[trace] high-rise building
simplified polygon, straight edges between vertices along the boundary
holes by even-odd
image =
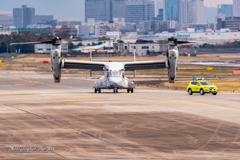
[[[233,15],[233,5],[227,4],[220,4],[222,5],[218,5],[218,15],[221,14],[225,15],[225,17],[232,17]]]
[[[230,30],[239,31],[240,31],[240,17],[225,17],[227,18],[223,21],[222,22],[222,28],[229,28]]]
[[[112,19],[112,0],[85,0],[85,22],[87,22],[87,19],[90,18],[95,18],[96,21],[111,21]]]
[[[148,1],[153,1],[154,2],[155,10],[155,16],[153,17],[157,17],[158,13],[158,4],[157,0],[150,0]]]
[[[186,24],[184,23],[188,23],[188,0],[179,0],[178,8],[179,7],[178,9],[179,11],[179,23]]]
[[[233,0],[233,16],[236,17],[240,17],[240,0]]]
[[[191,23],[204,23],[204,0],[190,0],[188,3],[188,22]]]
[[[54,19],[54,16],[52,15],[36,15],[35,18],[35,22],[36,24],[43,23],[47,23],[45,22],[50,21]]]
[[[36,15],[35,18],[35,24],[38,26],[45,26],[43,25],[48,26],[52,27],[50,28],[55,28],[57,26],[57,22],[56,18],[54,21],[54,16],[52,15]]]
[[[18,28],[26,28],[28,24],[29,25],[35,24],[35,8],[28,8],[27,5],[22,5],[22,8],[13,8],[13,25]]]
[[[126,10],[126,0],[112,0],[112,18],[125,18]]]
[[[13,24],[13,17],[12,12],[0,12],[0,25],[5,26],[12,26]]]
[[[138,23],[142,21],[148,21],[155,17],[155,8],[154,1],[143,0],[139,0],[137,1],[126,1],[126,22],[134,23]]]
[[[163,18],[164,13],[162,12],[164,12],[163,9],[159,9],[158,12],[158,13],[157,17],[153,17],[152,20],[163,21],[164,16]]]
[[[179,6],[178,0],[165,0],[165,4],[166,20],[168,21],[170,20],[179,21],[179,15],[178,17],[179,12],[179,8],[178,4]]]
[[[58,26],[61,26],[66,25],[70,28],[75,28],[75,26],[81,26],[82,24],[81,20],[80,22],[78,18],[74,17],[63,17],[58,21],[57,25],[58,23]]]

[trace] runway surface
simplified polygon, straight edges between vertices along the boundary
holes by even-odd
[[[149,88],[142,86],[135,89],[135,93],[126,93],[126,90],[122,90],[117,94],[112,93],[112,90],[103,90],[101,94],[93,92],[94,80],[90,80],[80,75],[63,75],[61,84],[53,84],[52,75],[48,73],[0,71],[0,159],[162,159],[179,160],[183,159],[192,160],[209,159],[240,160],[240,93],[220,93],[216,96],[208,94],[204,96],[197,94],[190,96],[184,91],[174,91]],[[29,151],[23,150],[32,147]]]

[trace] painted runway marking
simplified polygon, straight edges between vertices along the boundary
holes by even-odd
[[[79,101],[84,101],[82,100],[56,100],[59,101],[64,101],[68,102]]]
[[[14,84],[17,85],[34,85],[32,84]]]
[[[83,98],[87,97],[90,98],[94,96],[92,96],[74,96],[76,97]],[[95,96],[93,97],[98,97],[96,96]]]
[[[230,110],[240,112],[240,110],[230,108],[217,106],[208,104],[200,103],[195,102],[185,101],[174,100],[161,98],[155,97],[144,96],[138,95],[134,95],[132,96],[136,96],[148,98],[160,100],[173,101],[178,102],[189,103],[201,105],[212,107],[217,108],[228,110]]]
[[[91,99],[97,101],[99,100],[100,101],[106,101],[115,100],[117,99]]]

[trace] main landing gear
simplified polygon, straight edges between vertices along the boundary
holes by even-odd
[[[131,92],[132,94],[134,92],[133,88],[131,89],[127,89],[127,93]]]
[[[97,92],[101,93],[101,89],[94,88],[96,89],[94,90],[96,94]]]

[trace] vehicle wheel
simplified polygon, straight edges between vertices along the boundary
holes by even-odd
[[[131,90],[127,89],[127,93],[129,93],[129,91]]]
[[[189,95],[192,95],[193,94],[191,89],[189,89],[188,92]]]
[[[213,93],[213,95],[217,95],[217,93]]]
[[[101,93],[101,89],[97,90],[100,92],[98,93]]]
[[[202,88],[200,91],[201,96],[202,95],[204,95],[205,94]]]
[[[95,87],[95,93],[97,93],[97,89]]]
[[[134,91],[132,87],[131,92],[132,94]]]

